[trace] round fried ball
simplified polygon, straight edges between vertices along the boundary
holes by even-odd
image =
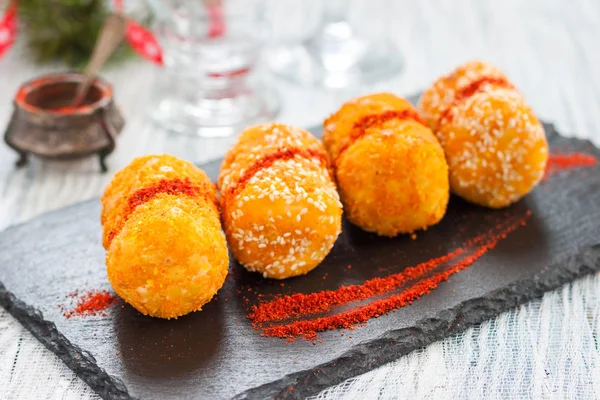
[[[367,231],[374,232],[380,235],[393,237],[401,233],[410,233],[438,223],[445,214],[449,196],[448,169],[443,150],[433,133],[419,118],[418,114],[409,102],[387,93],[362,97],[344,105],[340,110],[325,121],[324,143],[333,160],[335,175],[347,218],[354,224]]]
[[[162,155],[148,155],[136,158],[128,165],[117,173],[107,186],[101,199],[102,206],[101,221],[103,228],[103,246],[108,249],[111,239],[119,230],[131,210],[128,204],[130,196],[139,190],[156,184],[161,181],[178,180],[185,181],[199,188],[202,193],[212,199],[216,204],[216,189],[204,172],[187,161],[179,159],[170,155],[164,154]]]
[[[306,131],[282,124],[266,124],[247,129],[241,135],[237,143],[228,153],[222,166],[219,182],[223,225],[232,252],[237,260],[248,270],[258,272],[268,278],[283,279],[304,274],[315,268],[328,254],[341,231],[341,206],[335,186],[329,173],[327,156],[320,142]]]
[[[155,198],[137,207],[130,216],[120,231],[111,242],[106,258],[108,277],[116,293],[143,314],[163,318],[175,318],[198,310],[213,297],[222,286],[227,274],[229,261],[225,237],[222,232],[218,215],[213,207],[204,200],[181,196],[161,194]]]
[[[438,79],[423,95],[420,102],[421,111],[443,146],[450,169],[450,185],[453,192],[471,202],[493,208],[505,207],[517,201],[532,190],[543,177],[548,157],[548,146],[542,125],[514,86],[502,72],[490,64],[478,61],[473,61],[460,66],[449,74]]]
[[[445,150],[450,170],[450,183],[453,192],[471,202],[493,208],[505,207],[517,201],[531,191],[543,177],[549,153],[548,146],[542,125],[520,95],[513,90],[500,88],[478,93],[456,106],[447,122],[441,125],[437,133]]]

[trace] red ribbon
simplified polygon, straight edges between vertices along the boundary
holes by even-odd
[[[153,33],[131,19],[127,19],[126,38],[133,50],[141,56],[159,65],[163,65],[163,56],[161,47]],[[208,38],[214,38],[222,37],[225,33],[226,25],[224,20],[222,0],[213,0],[206,3],[207,11],[210,23],[208,29]],[[121,13],[123,10],[123,0],[114,0],[115,9]]]
[[[126,29],[126,39],[134,51],[143,57],[159,65],[163,65],[163,56],[161,47],[153,33],[128,17]],[[9,3],[0,22],[0,58],[8,51],[13,44],[17,33],[17,23],[16,0],[9,1]],[[225,34],[226,26],[223,16],[222,2],[219,0],[207,4],[207,10],[210,21],[208,37],[213,38],[218,38]],[[123,10],[123,0],[114,0],[115,9],[121,13]]]
[[[13,44],[17,33],[16,3],[12,0],[8,5],[0,22],[0,58],[8,51]]]
[[[126,38],[133,50],[141,56],[159,65],[163,65],[163,61],[162,50],[153,33],[131,19],[128,19],[126,29]]]
[[[130,18],[127,18],[126,32],[125,37],[133,50],[139,55],[159,65],[163,65],[163,57],[161,48],[153,33]],[[123,0],[114,0],[115,9],[121,13],[123,10]]]
[[[211,38],[216,38],[224,36],[226,27],[223,13],[223,9],[221,1],[216,1],[207,5],[207,13],[209,18],[208,37]]]

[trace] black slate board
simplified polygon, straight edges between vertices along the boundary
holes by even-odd
[[[9,228],[0,237],[0,303],[95,390],[105,398],[272,398],[301,398],[381,365],[437,340],[467,328],[583,275],[600,271],[600,166],[596,166],[562,173],[545,182],[523,200],[505,210],[493,211],[471,205],[455,197],[451,199],[447,215],[441,223],[425,232],[419,233],[416,242],[406,237],[391,239],[379,238],[344,223],[344,232],[323,264],[307,276],[285,281],[284,286],[246,271],[233,262],[225,286],[204,311],[169,321],[144,317],[128,305],[112,307],[106,317],[64,318],[57,304],[65,302],[65,296],[74,290],[111,289],[106,277],[99,222],[100,204],[96,199],[41,216],[25,224]],[[380,317],[342,336],[340,330],[321,333],[322,344],[299,340],[286,344],[285,340],[261,337],[246,318],[247,308],[257,300],[248,289],[268,294],[314,291],[333,288],[400,271],[405,265],[412,265],[452,250],[453,246],[511,215],[523,215],[528,209],[534,213],[526,226],[518,229],[468,269],[453,276],[430,294],[390,315]],[[562,138],[547,124],[546,129],[552,149],[563,151],[582,151],[600,157],[600,152],[587,141]],[[217,162],[203,166],[212,178],[216,177],[218,166]],[[250,298],[247,304],[235,290],[241,289]]]

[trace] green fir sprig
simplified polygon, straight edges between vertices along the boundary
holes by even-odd
[[[25,40],[34,60],[39,63],[43,63],[60,61],[72,68],[79,69],[83,68],[89,59],[96,40],[105,18],[110,11],[106,0],[18,0],[18,15],[20,26],[20,33],[25,36]],[[125,41],[113,54],[109,62],[123,61],[134,53]]]

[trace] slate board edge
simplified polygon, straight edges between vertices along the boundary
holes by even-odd
[[[548,266],[560,272],[554,276],[540,277],[515,282],[504,288],[461,303],[455,307],[439,313],[435,317],[421,320],[413,327],[390,331],[375,340],[356,345],[352,350],[329,362],[282,378],[278,380],[246,391],[233,398],[238,399],[303,399],[350,378],[369,371],[434,342],[463,331],[531,300],[541,297],[545,293],[586,275],[600,272],[600,243],[581,249],[559,265]],[[0,304],[43,344],[54,353],[73,371],[104,399],[132,399],[122,381],[108,373],[98,366],[92,354],[74,345],[58,331],[54,323],[44,320],[41,312],[20,300],[6,289],[0,281]],[[465,314],[471,318],[464,319]]]
[[[489,292],[484,296],[463,302],[453,308],[440,312],[435,317],[421,320],[412,327],[389,331],[377,339],[357,345],[351,350],[336,359],[308,370],[289,375],[279,380],[246,391],[234,397],[234,399],[302,399],[317,394],[328,387],[338,384],[349,378],[365,373],[408,354],[413,351],[450,336],[464,331],[470,327],[481,323],[529,301],[542,297],[545,292],[554,290],[572,281],[590,274],[600,272],[600,244],[584,247],[559,265],[548,266],[558,271],[557,275],[544,278],[537,276],[532,279],[517,281],[500,290]],[[471,318],[464,319],[465,314]]]
[[[464,302],[451,309],[438,313],[435,318],[422,319],[413,327],[390,331],[375,340],[356,345],[352,350],[329,362],[282,378],[236,395],[235,399],[275,398],[290,399],[301,399],[318,393],[325,388],[342,382],[347,379],[369,371],[443,338],[462,332],[472,326],[483,322],[528,301],[541,297],[545,293],[586,275],[600,271],[600,243],[581,249],[560,265],[548,266],[559,271],[555,277],[537,278],[515,282],[507,287]],[[104,399],[132,399],[123,382],[98,366],[92,354],[73,344],[58,331],[54,323],[44,320],[41,312],[17,298],[0,281],[0,305],[4,308],[85,382]],[[559,136],[552,125],[545,124],[548,139]],[[467,320],[459,321],[459,316],[477,311],[477,315]],[[18,224],[4,230],[8,231],[22,224]],[[569,268],[573,263],[577,267]],[[98,201],[92,198],[89,202]]]
[[[104,399],[111,399],[118,400],[131,398],[124,384],[120,379],[110,375],[103,369],[97,365],[96,361],[92,354],[71,343],[64,335],[59,332],[54,323],[44,319],[42,313],[34,307],[28,305],[6,289],[0,281],[0,305],[4,308],[28,330],[43,344],[56,355],[80,378],[85,382]]]

